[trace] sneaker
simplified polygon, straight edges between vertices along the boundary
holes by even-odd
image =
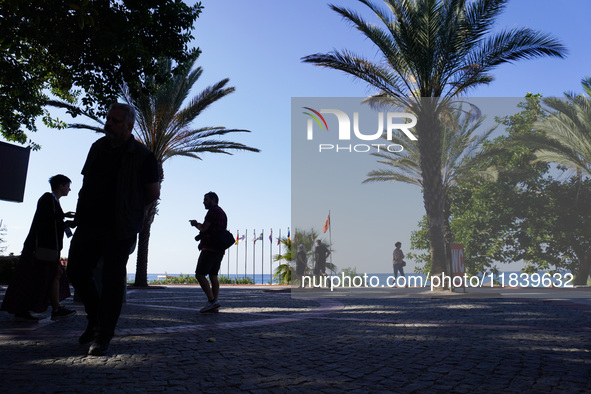
[[[88,355],[95,356],[102,356],[106,354],[108,350],[110,341],[110,339],[108,339],[99,335],[94,340],[89,349],[88,354]]]
[[[51,318],[52,320],[56,320],[65,317],[75,314],[77,312],[74,310],[70,310],[60,306],[59,308],[53,311],[52,310]]]
[[[31,314],[28,310],[27,312],[17,313],[15,313],[14,317],[14,321],[20,322],[24,322],[37,323],[39,320],[39,318],[31,315]]]
[[[83,345],[92,342],[95,336],[95,334],[94,329],[87,329],[79,338],[78,340],[79,344]]]
[[[200,309],[200,311],[201,313],[208,312],[216,310],[220,307],[220,304],[218,300],[216,299],[212,300],[214,301],[207,301],[204,307]]]

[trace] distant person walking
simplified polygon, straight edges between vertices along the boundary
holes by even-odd
[[[395,242],[395,248],[393,252],[393,268],[395,281],[393,282],[397,284],[396,280],[399,274],[406,279],[403,268],[407,263],[403,260],[405,256],[401,248],[401,242]],[[405,279],[405,287],[409,287],[408,286]]]
[[[71,234],[68,224],[64,221],[64,217],[73,218],[75,213],[69,212],[64,214],[59,202],[60,198],[68,195],[70,191],[71,180],[66,176],[59,174],[49,179],[51,191],[42,195],[38,201],[36,211],[18,263],[16,272],[7,290],[0,310],[15,314],[15,321],[36,322],[40,319],[31,315],[30,311],[40,313],[45,311],[51,303],[53,320],[74,314],[75,310],[70,310],[60,306],[60,301],[70,296],[69,284],[64,274],[64,269],[60,261],[60,252],[63,246],[63,237],[65,230]]]
[[[195,239],[200,241],[198,248],[200,251],[195,275],[202,289],[207,297],[207,303],[200,309],[200,313],[216,311],[220,308],[219,299],[219,287],[218,274],[223,257],[225,253],[223,246],[220,246],[219,238],[224,230],[227,228],[227,217],[222,208],[218,205],[219,199],[216,193],[212,192],[208,192],[204,197],[203,203],[206,210],[208,211],[202,224],[194,220],[190,220],[190,224],[200,230],[199,235]],[[211,286],[206,277],[208,275],[211,282]]]
[[[105,136],[96,141],[91,147],[82,171],[83,183],[79,196],[75,220],[77,228],[70,246],[68,268],[68,273],[77,293],[84,304],[88,321],[87,328],[78,340],[80,344],[92,343],[87,354],[95,356],[106,354],[120,314],[125,290],[126,267],[129,255],[135,246],[138,233],[143,225],[145,207],[156,200],[160,193],[157,161],[151,151],[132,136],[136,113],[128,104],[116,103],[110,106],[104,128]],[[93,271],[101,258],[103,262],[101,283],[102,289],[99,295],[93,276]]]
[[[314,275],[318,276],[319,275],[324,275],[326,270],[326,260],[330,253],[330,252],[326,246],[322,244],[320,240],[316,240],[315,255],[315,260]]]

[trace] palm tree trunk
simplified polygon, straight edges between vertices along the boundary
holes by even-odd
[[[431,248],[431,259],[432,267],[431,276],[438,276],[445,272],[446,262],[446,257],[443,226],[444,220],[442,211],[440,198],[438,195],[437,181],[433,180],[429,186],[425,185],[424,202],[428,220],[429,230],[429,237]]]
[[[155,201],[146,208],[143,227],[139,234],[135,281],[134,286],[140,287],[144,287],[148,286],[147,274],[148,260],[149,244],[151,228],[157,209],[158,201]]]
[[[451,230],[450,222],[451,210],[449,198],[445,198],[444,203],[444,237],[445,249],[446,265],[445,272],[448,272],[451,277],[453,272],[452,267],[452,254],[451,245],[453,241],[453,234]],[[444,286],[445,289],[448,286]]]
[[[136,263],[136,272],[134,286],[141,287],[148,287],[148,282],[147,277],[148,261],[149,243],[151,230],[151,226],[154,220],[159,202],[159,199],[146,206],[143,227],[139,234],[137,258]],[[159,188],[161,188],[163,177],[163,164],[161,160],[158,160],[159,182]]]
[[[429,237],[431,249],[432,277],[441,275],[446,270],[446,254],[444,238],[444,209],[443,186],[441,171],[441,126],[436,113],[436,100],[430,101],[424,98],[422,109],[417,116],[418,143],[423,181],[423,198],[429,226]]]

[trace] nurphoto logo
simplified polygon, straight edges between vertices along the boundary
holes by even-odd
[[[417,117],[411,113],[401,112],[388,112],[385,116],[383,112],[377,113],[377,118],[378,124],[377,131],[373,132],[361,131],[359,126],[360,122],[359,112],[353,112],[353,123],[347,113],[338,109],[321,109],[318,111],[309,107],[302,107],[306,110],[304,113],[310,117],[307,121],[307,140],[313,140],[315,123],[320,130],[329,131],[328,123],[322,114],[330,114],[335,116],[338,123],[338,134],[337,136],[339,141],[351,141],[353,136],[357,139],[363,141],[374,141],[382,139],[385,129],[386,140],[391,141],[394,132],[402,132],[409,140],[416,141],[417,137],[409,130],[417,124]],[[344,152],[368,152],[374,148],[378,151],[384,150],[392,153],[399,152],[405,149],[399,144],[380,144],[376,143],[372,144],[328,144],[324,143],[319,145],[319,152],[327,151]]]

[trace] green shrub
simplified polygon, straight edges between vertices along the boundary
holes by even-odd
[[[153,285],[178,284],[198,284],[198,282],[194,275],[188,275],[180,274],[178,277],[174,276],[166,276],[166,279],[156,280],[149,281]],[[217,277],[220,284],[256,284],[252,279],[248,277],[239,278],[235,279],[227,276],[221,275]]]
[[[238,284],[250,284],[254,285],[255,283],[252,278],[248,277],[241,277],[243,278],[238,278],[233,280],[233,283]]]
[[[231,284],[235,283],[233,279],[227,276],[221,275],[219,275],[218,278],[219,283],[222,284]]]
[[[154,280],[149,283],[152,284],[198,284],[198,282],[194,275],[188,275],[180,274],[178,277],[174,276],[170,276],[166,275],[166,279],[160,280]]]

